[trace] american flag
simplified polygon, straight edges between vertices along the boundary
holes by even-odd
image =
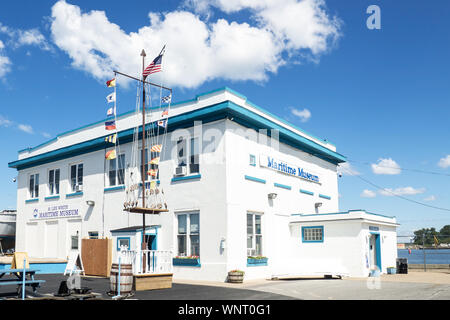
[[[160,54],[150,63],[150,65],[144,70],[143,74],[144,80],[148,75],[161,71],[162,56],[164,55]]]

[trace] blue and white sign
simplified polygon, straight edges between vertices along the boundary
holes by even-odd
[[[286,174],[293,176],[313,182],[320,183],[320,180],[318,175],[307,169],[292,165],[284,161],[281,161],[270,156],[264,155],[260,155],[260,166],[265,167]]]
[[[80,217],[80,213],[79,209],[69,205],[59,205],[55,206],[51,206],[40,209],[35,207],[33,210],[31,219],[46,219],[61,218],[65,218]]]

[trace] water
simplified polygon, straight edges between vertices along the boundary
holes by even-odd
[[[450,264],[450,249],[436,249],[438,250],[430,249],[425,249],[426,257],[426,264]],[[417,250],[411,249],[411,254],[408,253],[408,249],[398,249],[398,258],[408,258],[408,264],[424,264],[424,255],[423,250]]]

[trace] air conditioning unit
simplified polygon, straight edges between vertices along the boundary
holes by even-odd
[[[175,169],[175,176],[185,176],[187,171],[187,167],[185,166],[180,166]]]
[[[78,192],[83,191],[83,185],[76,185],[75,191]]]

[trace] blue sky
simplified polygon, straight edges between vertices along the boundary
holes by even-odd
[[[163,43],[168,43],[167,61],[174,69],[165,73],[166,81],[174,87],[173,101],[181,101],[216,88],[227,86],[247,96],[250,101],[290,121],[308,132],[331,141],[351,161],[339,182],[340,210],[365,209],[373,212],[396,216],[400,224],[399,234],[409,234],[421,227],[440,227],[450,223],[450,211],[434,209],[387,195],[366,181],[418,202],[449,209],[450,155],[448,140],[450,136],[450,81],[450,40],[450,4],[444,0],[435,0],[431,6],[422,1],[397,0],[308,1],[282,0],[298,18],[269,1],[258,2],[260,6],[249,6],[242,0],[207,2],[203,0],[187,1],[30,1],[2,1],[0,13],[0,129],[2,156],[0,163],[0,209],[16,208],[16,185],[12,181],[17,172],[6,165],[17,158],[17,151],[46,141],[61,133],[105,118],[105,97],[109,92],[103,83],[110,78],[112,65],[127,72],[135,70],[140,58],[132,49],[145,46],[150,58],[159,51]],[[381,30],[369,30],[366,25],[367,7],[375,3],[381,8]],[[126,103],[119,105],[119,113],[133,110],[135,90],[131,84],[118,89]]]

